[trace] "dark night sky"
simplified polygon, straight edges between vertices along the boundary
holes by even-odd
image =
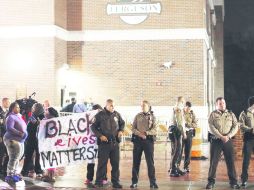
[[[254,96],[254,0],[225,0],[225,17],[224,36],[225,78],[225,96],[228,106],[228,108],[233,110],[237,115],[244,109],[246,109],[248,96]]]
[[[253,21],[254,15],[254,9],[253,11],[254,5],[254,1],[252,0],[225,0],[225,30],[226,34],[229,33],[236,33],[241,32],[239,33],[244,33],[249,30],[254,30],[254,19]]]

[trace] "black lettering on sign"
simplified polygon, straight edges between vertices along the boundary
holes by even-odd
[[[85,154],[86,152],[86,148],[84,147],[83,146],[80,150],[80,154],[82,158],[82,160],[86,160]]]
[[[58,132],[57,123],[53,120],[52,120],[46,123],[46,133],[45,138],[52,138],[56,136]]]
[[[55,152],[52,152],[52,157],[51,162],[49,162],[51,167],[52,165],[53,167],[54,161],[56,166],[57,164],[58,166],[58,162],[57,157]]]
[[[53,152],[50,151],[46,152],[40,152],[40,156],[42,163],[43,167],[45,168],[49,166],[50,167],[58,167],[59,165],[71,163],[72,161],[87,160],[91,160],[96,158],[97,151],[92,145],[87,148],[86,147],[78,148],[79,149],[64,150]],[[66,160],[67,157],[68,163],[62,163],[63,160]]]
[[[70,163],[69,151],[67,151],[69,150],[65,151],[65,153],[68,158],[68,163]]]
[[[59,163],[62,164],[62,154],[60,154],[64,151],[57,151],[59,158]]]
[[[59,136],[62,135],[69,135],[67,133],[63,133],[62,130],[62,125],[60,121],[58,119],[59,129]]]
[[[84,133],[87,129],[87,128],[86,126],[83,130],[81,127],[82,123],[81,125],[81,122],[85,123],[86,122],[85,118],[80,118],[77,123],[77,127],[80,133]]]
[[[74,161],[81,160],[80,149],[74,149],[73,152],[73,159]]]
[[[44,169],[46,165],[46,161],[49,161],[50,157],[50,153],[52,152],[47,152],[47,154],[46,154],[43,152],[40,153],[40,158],[42,161]]]
[[[72,119],[70,119],[69,123],[68,136],[72,131],[76,132],[74,133],[77,134],[77,132],[73,123]]]
[[[89,146],[87,150],[87,159],[91,160],[95,158],[94,150],[94,146],[92,145],[93,146]]]

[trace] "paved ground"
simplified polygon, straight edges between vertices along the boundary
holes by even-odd
[[[155,157],[156,173],[159,189],[166,190],[200,190],[205,188],[207,178],[207,174],[209,165],[209,160],[192,160],[191,165],[191,173],[183,177],[177,178],[173,178],[169,177],[167,173],[169,165],[170,160],[169,144],[163,144],[156,145],[155,152]],[[86,187],[83,183],[86,173],[86,163],[73,166],[69,166],[65,168],[60,168],[57,173],[58,173],[57,181],[53,184],[42,182],[42,181],[30,178],[25,178],[25,186],[17,187],[12,187],[6,183],[0,180],[0,189],[36,190],[71,189],[78,190],[82,189],[86,189]],[[121,181],[124,186],[124,189],[129,189],[130,182],[131,176],[131,170],[132,162],[131,151],[122,151],[121,160]],[[229,189],[227,173],[225,163],[222,159],[218,167],[217,176],[216,189],[220,190],[224,190]],[[142,163],[141,168],[140,180],[138,189],[144,190],[149,189],[149,183],[147,175],[147,171],[145,162],[143,159]],[[250,177],[250,183],[247,189],[254,189],[254,161],[252,160],[250,169],[249,173]],[[238,177],[241,172],[241,160],[236,162]],[[209,147],[204,144],[203,149],[204,156],[208,156]],[[113,189],[109,187],[105,189]],[[110,179],[110,172],[109,174],[108,174]]]

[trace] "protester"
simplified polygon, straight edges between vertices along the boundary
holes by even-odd
[[[69,104],[62,109],[61,112],[73,112],[73,108],[76,103],[76,99],[75,98],[71,98],[71,104]]]
[[[28,136],[25,143],[25,155],[24,164],[21,173],[24,176],[28,176],[30,168],[31,163],[33,163],[33,156],[35,152],[35,159],[34,170],[37,176],[38,177],[42,177],[43,173],[43,170],[41,169],[40,162],[40,156],[38,146],[38,140],[36,136],[38,127],[40,124],[40,119],[41,121],[44,117],[44,110],[43,105],[39,103],[35,103],[32,108],[32,116],[30,117],[28,121],[27,128]]]
[[[82,98],[79,102],[74,105],[73,109],[73,113],[82,113],[88,111],[87,107],[87,103],[86,105],[84,101]]]
[[[87,172],[85,184],[86,184],[88,188],[90,188],[95,187],[92,182],[94,177],[94,171],[95,163],[95,159],[91,160],[86,161],[88,162],[87,167]],[[99,104],[95,104],[94,106],[93,104],[92,110],[98,110],[98,112],[102,111],[103,109]],[[106,184],[107,182],[106,178],[105,180],[104,178],[103,184]],[[98,149],[97,145],[96,144],[94,148],[97,149]],[[105,174],[105,179],[106,177],[106,172]]]
[[[45,100],[43,106],[43,107],[45,111],[50,107],[50,103],[49,100]]]
[[[24,144],[25,140],[27,137],[27,128],[26,124],[22,118],[20,112],[20,108],[18,103],[17,102],[13,102],[10,106],[9,110],[6,116],[6,132],[4,136],[4,142],[7,148],[7,151],[9,156],[9,160],[7,168],[7,175],[5,179],[7,182],[14,181],[12,182],[17,182],[22,180],[22,178],[17,172],[19,161],[21,158],[23,154],[24,150]]]
[[[44,175],[42,179],[45,182],[54,182],[56,181],[55,174],[55,170],[57,169],[53,168],[51,168],[47,170],[47,174]],[[49,107],[45,112],[45,119],[51,119],[57,117],[59,117],[59,115],[57,111],[57,110],[52,107]]]
[[[3,98],[2,101],[2,106],[0,106],[0,175],[4,176],[4,178],[7,174],[7,166],[9,158],[8,155],[6,147],[3,140],[3,137],[6,131],[5,120],[6,122],[6,115],[8,111],[10,104],[10,100],[7,98]]]

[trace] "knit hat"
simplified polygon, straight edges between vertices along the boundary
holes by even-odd
[[[41,116],[40,115],[44,114],[44,110],[43,105],[39,103],[35,103],[33,106],[33,114],[37,116]]]
[[[52,107],[50,107],[49,106],[48,111],[51,117],[59,117],[59,115],[57,111],[57,110]]]
[[[103,108],[98,104],[96,104],[92,106],[92,110],[95,110],[100,109],[98,110],[103,110]]]
[[[192,106],[191,102],[187,101],[185,104],[185,106],[189,107],[190,109]]]
[[[254,103],[254,96],[252,96],[248,98],[248,104],[250,108]]]

